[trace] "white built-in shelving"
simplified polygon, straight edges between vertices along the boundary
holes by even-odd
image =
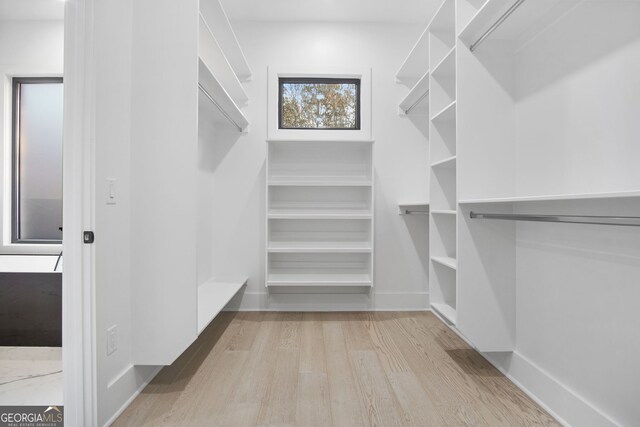
[[[429,25],[430,78],[429,87],[429,110],[431,114],[429,123],[431,171],[430,180],[430,256],[431,256],[429,281],[430,287],[430,301],[433,309],[436,310],[452,324],[456,324],[457,294],[457,250],[456,217],[457,208],[456,173],[457,143],[455,135],[456,123],[456,60],[455,27],[455,0],[445,0]]]
[[[429,211],[429,202],[417,202],[415,203],[398,203],[398,213],[401,215],[428,215]]]
[[[197,297],[198,334],[200,334],[209,324],[224,308],[229,302],[247,282],[247,277],[233,280],[217,280],[213,279],[203,283],[198,286]]]
[[[267,166],[267,201],[266,224],[267,234],[266,257],[266,287],[360,287],[367,288],[373,286],[373,141],[269,140]]]
[[[241,82],[250,78],[250,71],[227,18],[218,0],[201,0],[197,2],[165,2],[150,14],[140,14],[136,22],[144,31],[134,31],[131,36],[138,50],[131,76],[138,95],[132,105],[132,132],[136,141],[130,152],[133,164],[144,166],[131,169],[132,199],[130,213],[138,238],[132,239],[131,296],[136,308],[132,314],[132,358],[135,365],[170,365],[191,345],[209,324],[243,288],[249,275],[247,271],[222,270],[220,260],[214,258],[208,224],[203,221],[213,221],[216,215],[207,215],[214,206],[213,174],[202,173],[201,164],[211,164],[211,159],[202,158],[218,151],[200,148],[219,143],[224,136],[235,140],[226,130],[245,131],[250,124],[240,108],[249,101]],[[153,184],[162,189],[163,197],[157,197],[149,188]],[[167,266],[158,264],[163,259]]]
[[[227,17],[218,0],[201,0],[198,24],[198,53],[199,57],[198,80],[200,92],[199,103],[201,109],[205,109],[208,114],[201,114],[202,120],[212,120],[219,124],[230,125],[240,131],[246,131],[249,123],[240,108],[248,103],[248,97],[241,82],[248,80],[252,75]]]

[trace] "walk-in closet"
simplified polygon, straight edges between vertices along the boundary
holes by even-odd
[[[371,0],[0,0],[0,133],[3,137],[0,275],[0,424],[38,416],[58,426],[590,426],[640,426],[640,108],[640,0]],[[30,104],[25,84],[54,82],[64,89],[59,145],[38,151],[50,135],[54,110]],[[22,237],[44,223],[53,238]]]

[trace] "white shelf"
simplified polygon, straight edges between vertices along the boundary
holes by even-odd
[[[366,209],[346,209],[326,208],[326,209],[314,207],[315,208],[273,208],[268,211],[268,219],[371,219],[372,215],[370,211]]]
[[[267,281],[267,286],[365,286],[369,287],[373,284],[371,278],[368,274],[356,273],[352,273],[332,274],[334,273],[318,274],[278,273],[269,273]]]
[[[456,101],[453,101],[432,117],[431,121],[436,122],[443,122],[448,121],[446,122],[454,121],[456,116]]]
[[[531,31],[535,32],[539,28],[543,28],[555,20],[579,1],[575,0],[536,0],[525,2],[514,11],[490,36],[491,39],[500,40],[514,40]],[[484,4],[471,19],[467,25],[460,31],[459,38],[466,44],[474,43],[483,33],[497,21],[500,17],[514,2],[513,0],[487,0]]]
[[[406,110],[411,110],[428,99],[429,83],[429,73],[428,70],[412,88],[402,101],[400,102],[399,107],[405,114],[409,114]]]
[[[289,143],[293,142],[300,143],[333,143],[337,142],[344,143],[373,143],[376,141],[372,139],[324,139],[310,138],[305,138],[293,139],[276,139],[274,138],[266,139],[266,142],[271,143]]]
[[[207,119],[210,118],[216,122],[226,125],[232,125],[240,131],[245,131],[249,125],[249,122],[230,96],[213,74],[201,58],[199,64],[199,83],[203,90],[215,101],[215,105],[205,94],[199,94],[199,106],[208,112]]]
[[[228,61],[209,27],[200,14],[199,37],[199,44],[198,53],[201,61],[203,61],[222,86],[237,105],[245,105],[248,101],[248,97],[243,87]]]
[[[429,202],[423,202],[421,203],[402,203],[398,204],[398,211],[399,215],[408,215],[407,211],[429,213]]]
[[[250,80],[252,73],[227,16],[219,0],[200,0],[200,12],[204,20],[208,25],[222,50],[230,65],[239,80],[244,81]]]
[[[372,253],[371,242],[360,242],[350,241],[342,242],[338,241],[320,242],[279,241],[277,242],[270,242],[267,249],[269,253]]]
[[[432,261],[441,265],[449,268],[453,270],[457,270],[457,260],[453,258],[447,257],[431,257]]]
[[[452,324],[456,325],[457,316],[456,309],[445,303],[432,303],[431,306],[433,310],[434,310],[447,321]]]
[[[537,202],[556,201],[598,200],[599,199],[619,199],[640,198],[640,191],[625,191],[621,192],[595,193],[583,193],[534,196],[523,196],[499,198],[473,199],[460,200],[459,204],[478,204],[501,203]]]
[[[236,294],[246,283],[248,279],[244,278],[240,280],[230,281],[218,281],[212,280],[204,283],[198,286],[197,297],[198,334],[200,334],[209,324],[223,309]]]
[[[322,176],[272,176],[269,180],[268,185],[271,186],[357,186],[368,187],[372,185],[371,179],[368,177],[364,177]]]
[[[432,168],[452,168],[456,166],[456,155],[452,156],[436,162],[431,165]]]
[[[428,29],[425,29],[415,44],[400,68],[396,75],[396,79],[400,82],[414,82],[427,72],[429,67],[429,62]]]
[[[455,45],[436,66],[432,70],[432,76],[436,78],[442,76],[449,77],[453,77],[455,74]]]
[[[455,215],[458,213],[454,210],[431,210],[432,214],[437,215]]]

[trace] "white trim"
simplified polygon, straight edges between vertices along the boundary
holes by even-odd
[[[63,249],[67,261],[63,279],[63,403],[65,407],[65,426],[94,426],[97,422],[97,403],[95,349],[95,285],[93,271],[94,247],[82,244],[82,231],[93,226],[92,196],[94,163],[93,140],[93,117],[95,107],[93,85],[94,66],[92,53],[93,35],[93,0],[68,0],[65,6],[65,49],[64,58],[65,66],[64,127],[63,182],[65,193],[63,204]]]
[[[565,426],[574,426],[613,427],[621,425],[560,381],[518,352],[485,353],[477,351],[481,356],[504,375],[515,385],[560,423]],[[455,326],[442,321],[448,327],[470,346],[475,349],[473,345]],[[436,312],[432,311],[441,321],[442,319]]]
[[[288,67],[278,66],[276,67],[268,67],[267,71],[268,77],[267,106],[267,140],[286,140],[290,141],[309,140],[326,140],[337,141],[370,140],[372,136],[372,69],[361,69],[326,67],[308,67],[292,66]],[[305,77],[328,78],[361,78],[360,91],[360,118],[361,130],[288,130],[278,129],[278,77]]]
[[[108,389],[123,387],[130,389],[129,385],[137,382],[137,376],[136,369],[149,369],[150,371],[140,383],[133,393],[105,423],[104,426],[109,426],[114,423],[117,419],[142,391],[155,377],[161,370],[164,366],[149,366],[137,367],[134,365],[130,365],[113,380],[108,385]]]
[[[231,301],[225,309],[231,311],[362,311],[427,311],[429,306],[429,294],[425,292],[406,292],[402,293],[384,292],[334,293],[299,293],[245,292],[240,291]]]

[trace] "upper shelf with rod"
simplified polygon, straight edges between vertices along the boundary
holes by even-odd
[[[200,13],[202,17],[207,24],[211,33],[224,53],[225,57],[239,80],[243,82],[251,79],[252,73],[228,18],[219,0],[200,0]]]
[[[198,82],[200,94],[199,99],[200,109],[207,112],[205,121],[212,118],[215,123],[229,124],[242,133],[247,130],[249,122],[239,108],[247,104],[248,98],[241,82],[250,78],[251,73],[227,17],[218,0],[200,0],[198,57],[199,55]]]
[[[497,40],[513,40],[518,45],[520,40],[525,40],[555,20],[565,12],[576,5],[581,0],[491,0],[479,1],[463,0],[467,6],[465,16],[470,16],[467,22],[461,22],[459,37],[472,51],[476,51],[484,43],[490,39]]]

